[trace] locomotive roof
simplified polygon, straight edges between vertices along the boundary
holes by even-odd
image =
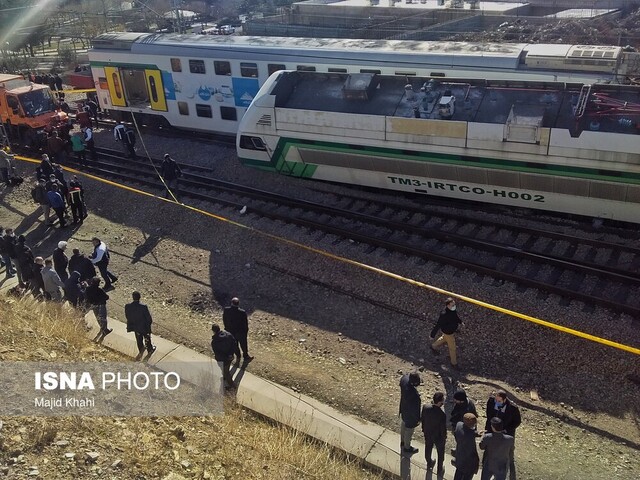
[[[106,50],[115,51],[125,50],[137,55],[154,55],[183,57],[220,58],[222,53],[226,59],[245,59],[248,53],[256,61],[305,63],[305,57],[309,63],[330,63],[337,61],[360,65],[374,60],[380,64],[391,63],[400,68],[411,68],[429,65],[433,68],[448,68],[462,66],[469,68],[508,70],[518,69],[522,57],[526,55],[537,57],[581,57],[618,59],[622,51],[621,47],[603,46],[527,44],[521,43],[482,43],[466,42],[319,38],[273,37],[222,35],[170,34],[118,32],[99,35],[93,41],[93,50],[97,52]]]
[[[291,61],[294,57],[297,62],[304,62],[303,56],[308,55],[310,62],[319,62],[326,58],[326,63],[330,63],[330,58],[351,60],[355,51],[361,56],[370,56],[381,62],[388,61],[399,62],[398,54],[405,55],[404,62],[424,63],[428,60],[432,65],[454,66],[460,63],[470,66],[517,69],[520,56],[527,44],[483,43],[438,41],[433,42],[417,41],[280,37],[187,35],[183,34],[156,34],[110,33],[101,35],[93,41],[93,50],[130,50],[133,54],[188,56],[206,58],[219,58],[221,50],[225,52],[225,58],[234,58],[234,52],[241,58],[244,53],[249,52],[255,60],[276,61]],[[358,58],[352,58],[356,63]]]
[[[117,48],[116,43],[129,43],[131,50],[145,51],[142,46],[178,47],[199,48],[205,49],[219,46],[252,47],[252,49],[273,48],[280,50],[289,48],[330,49],[371,50],[408,53],[463,54],[502,56],[508,55],[517,57],[527,44],[521,43],[483,43],[440,41],[382,40],[368,39],[309,38],[291,37],[273,37],[226,35],[219,36],[190,34],[151,34],[124,32],[112,32],[95,37],[92,48],[99,49]]]

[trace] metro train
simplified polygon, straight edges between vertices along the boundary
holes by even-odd
[[[316,73],[284,71],[273,74],[260,90],[241,120],[237,140],[238,157],[244,165],[292,176],[409,192],[419,194],[551,211],[640,224],[640,86],[497,80],[442,79],[361,74]]]
[[[138,121],[149,125],[166,124],[179,128],[231,135],[235,135],[241,118],[260,87],[273,72],[282,70],[316,71],[334,73],[374,73],[405,76],[458,77],[593,83],[602,82],[624,83],[640,76],[640,54],[612,46],[547,45],[381,40],[327,39],[128,33],[109,33],[95,37],[89,56],[99,104],[118,120],[134,112]]]

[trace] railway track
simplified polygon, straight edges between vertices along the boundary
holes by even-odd
[[[304,227],[314,234],[316,242],[329,239],[335,244],[350,242],[367,245],[366,254],[381,249],[437,263],[439,268],[448,265],[494,278],[499,284],[508,281],[518,284],[521,289],[532,288],[562,297],[562,303],[580,299],[589,310],[597,304],[640,320],[640,249],[630,245],[591,239],[550,231],[481,219],[476,216],[444,214],[423,206],[410,207],[386,201],[365,200],[348,195],[333,194],[325,205],[219,180],[205,175],[206,168],[183,164],[184,170],[180,183],[180,198],[188,197],[236,209],[248,206],[247,213]],[[90,172],[158,188],[162,185],[148,160],[133,161],[121,158],[121,153],[102,149],[100,159],[86,168]]]

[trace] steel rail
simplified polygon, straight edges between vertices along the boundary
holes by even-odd
[[[640,318],[640,309],[606,298],[593,295],[515,274],[474,262],[440,254],[417,247],[377,237],[321,222],[302,218],[294,215],[276,212],[273,207],[263,208],[252,206],[250,211],[261,216],[327,232],[342,237],[416,257],[454,266],[461,269],[470,269],[482,274],[493,277],[497,276],[502,279],[590,303],[595,303],[614,310],[630,314],[635,318]],[[265,201],[279,203],[295,209],[311,209],[333,216],[337,215],[361,221],[369,221],[385,228],[406,228],[407,224],[387,221],[343,209],[329,207],[304,200],[297,200],[281,195],[223,181],[192,175],[196,180],[183,179],[181,184],[208,190],[214,189]],[[538,254],[528,256],[512,247],[506,247],[447,233],[439,235],[442,240],[456,243],[464,242],[476,248],[481,247],[503,253],[508,257],[521,255],[525,258],[541,261],[545,264],[552,262],[560,268],[569,268],[587,274],[612,277],[619,281],[636,284],[639,279],[622,273],[616,273],[551,258]],[[129,181],[133,180],[147,185],[162,188],[161,182],[153,180],[143,180],[140,176],[155,178],[155,172],[141,170],[133,165],[120,164],[116,165],[102,162],[108,169],[89,165],[90,169],[102,174],[113,175]],[[180,189],[180,196],[186,196],[235,208],[246,206],[246,202],[233,201],[190,190]],[[425,229],[417,227],[423,234]],[[432,231],[427,229],[426,233],[431,235]]]

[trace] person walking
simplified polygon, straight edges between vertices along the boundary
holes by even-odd
[[[86,147],[91,154],[91,159],[96,161],[97,155],[93,133],[92,127],[88,126],[83,129],[84,136],[83,140]]]
[[[90,257],[91,262],[98,268],[105,282],[105,289],[109,289],[113,287],[113,283],[117,282],[118,277],[111,273],[108,269],[110,258],[110,254],[106,244],[96,237],[93,237],[92,242],[94,246],[94,250]]]
[[[125,137],[126,127],[122,121],[118,121],[116,125],[113,130],[113,132],[114,140],[119,143],[122,143],[124,147]]]
[[[47,154],[43,154],[41,157],[41,162],[36,170],[37,176],[39,179],[44,177],[45,182],[54,171],[53,166]]]
[[[75,307],[79,307],[84,300],[85,296],[85,287],[83,283],[80,279],[81,277],[79,271],[72,271],[68,279],[64,283],[64,287],[65,297],[70,304]]]
[[[123,139],[126,150],[127,148],[129,158],[134,160],[137,158],[136,149],[135,151],[136,136],[134,130],[129,126],[125,127],[124,139]]]
[[[67,267],[68,267],[69,260],[65,252],[67,245],[67,241],[59,241],[57,247],[54,251],[52,255],[54,269],[60,278],[63,283],[68,279]]]
[[[410,455],[417,453],[420,450],[411,446],[411,443],[414,430],[420,422],[421,418],[421,399],[416,387],[421,383],[419,373],[413,372],[412,373],[403,375],[400,381],[400,401],[399,412],[401,419],[401,442],[400,446],[401,450],[401,454]]]
[[[62,293],[61,291],[64,287],[64,283],[53,267],[53,263],[51,259],[46,259],[44,262],[44,267],[41,273],[43,280],[44,293],[46,297],[58,302],[62,301]]]
[[[13,163],[15,156],[0,148],[0,181],[4,182],[8,186],[10,186],[11,173],[13,169]]]
[[[468,397],[464,389],[457,389],[453,397],[454,406],[450,415],[450,422],[453,432],[457,428],[457,424],[463,420],[463,416],[467,413],[472,413],[476,418],[478,415],[474,402],[470,399]]]
[[[28,288],[30,282],[33,276],[33,272],[34,256],[31,249],[25,244],[26,238],[22,235],[18,236],[16,240],[12,229],[7,229],[8,235],[8,240],[12,242],[13,250],[12,248],[14,262],[16,269],[18,281],[21,288]]]
[[[49,156],[57,163],[64,163],[65,159],[66,149],[66,145],[64,141],[59,137],[58,132],[54,130],[48,138],[47,141],[47,148]]]
[[[250,356],[248,350],[248,318],[245,310],[239,308],[240,298],[234,297],[231,301],[231,305],[225,308],[223,312],[223,321],[224,329],[233,335],[236,340],[235,354],[239,362],[241,356],[241,349],[245,364],[253,360],[254,357]]]
[[[476,445],[476,436],[477,416],[472,413],[468,412],[463,415],[461,420],[456,425],[454,432],[456,443],[455,473],[454,480],[472,480],[474,475],[477,473],[479,466],[479,457]]]
[[[32,199],[40,206],[43,211],[44,217],[44,221],[48,224],[52,224],[53,222],[50,218],[50,211],[51,207],[48,198],[46,186],[46,182],[44,178],[40,178],[33,188],[31,192]]]
[[[230,367],[233,360],[235,348],[236,348],[236,341],[231,333],[221,329],[219,325],[213,323],[212,328],[213,335],[211,342],[211,347],[216,361],[217,361],[221,368],[226,389],[236,389],[230,371]]]
[[[494,417],[490,419],[491,432],[484,435],[480,442],[480,449],[485,451],[482,464],[483,466],[481,480],[505,480],[510,463],[511,453],[514,448],[514,440],[513,436],[507,435],[504,430],[503,422],[499,417]]]
[[[45,292],[44,279],[42,275],[43,270],[45,265],[43,257],[35,257],[32,264],[30,265],[31,273],[31,277],[29,281],[29,289],[35,298],[40,298],[44,296],[46,299]]]
[[[161,176],[163,177],[166,188],[165,198],[169,198],[170,192],[177,198],[178,196],[178,180],[182,173],[180,167],[170,155],[167,152],[161,165]]]
[[[499,418],[502,422],[505,434],[510,436],[514,439],[513,444],[515,446],[515,437],[516,429],[521,425],[521,414],[518,406],[510,400],[504,390],[498,390],[489,397],[486,407],[486,415],[487,421],[485,427],[485,432],[490,432],[491,422],[492,418]],[[516,476],[514,449],[510,452],[509,471],[509,476],[510,480],[515,480]]]
[[[10,245],[8,240],[5,237],[5,233],[4,229],[0,227],[0,257],[2,265],[5,267],[5,278],[8,279],[14,277],[16,273],[15,266],[14,266],[11,258],[10,253],[13,249],[13,245]]]
[[[98,103],[89,97],[85,103],[85,111],[87,111],[89,115],[91,120],[95,123],[95,128],[98,128],[98,115],[99,107]]]
[[[112,329],[108,328],[107,303],[109,297],[106,293],[100,286],[101,281],[98,277],[94,277],[85,291],[86,302],[91,306],[100,328],[100,332],[103,337],[112,332]]]
[[[456,311],[456,305],[454,299],[450,297],[445,300],[445,308],[440,314],[437,322],[430,334],[432,340],[441,329],[442,335],[431,344],[431,349],[436,355],[439,354],[438,348],[442,345],[446,343],[448,346],[451,364],[454,369],[458,368],[456,349],[455,334],[459,326],[464,326],[464,324],[460,319]]]
[[[436,463],[430,456],[435,445],[437,455],[437,475],[440,476],[444,475],[444,453],[447,434],[446,419],[446,415],[442,408],[444,404],[445,396],[443,392],[436,392],[433,396],[433,404],[422,406],[421,419],[422,429],[425,440],[425,457],[428,470],[433,470]]]
[[[127,332],[134,332],[139,353],[141,357],[145,348],[150,356],[157,348],[152,344],[151,335],[151,330],[152,318],[148,306],[144,304],[140,303],[141,295],[137,290],[132,293],[132,303],[125,304],[125,316],[127,320]]]
[[[86,165],[86,151],[85,146],[83,140],[83,136],[81,132],[77,132],[71,135],[70,141],[72,150],[76,158],[77,162],[81,165]]]
[[[87,217],[87,212],[84,197],[84,189],[81,183],[75,174],[69,184],[69,202],[73,219],[73,223],[77,223],[82,224],[85,217]]]
[[[47,192],[47,197],[51,206],[55,212],[59,220],[60,228],[66,228],[66,223],[64,218],[65,208],[65,203],[63,198],[60,192],[60,189],[57,183],[52,183],[51,190]]]

